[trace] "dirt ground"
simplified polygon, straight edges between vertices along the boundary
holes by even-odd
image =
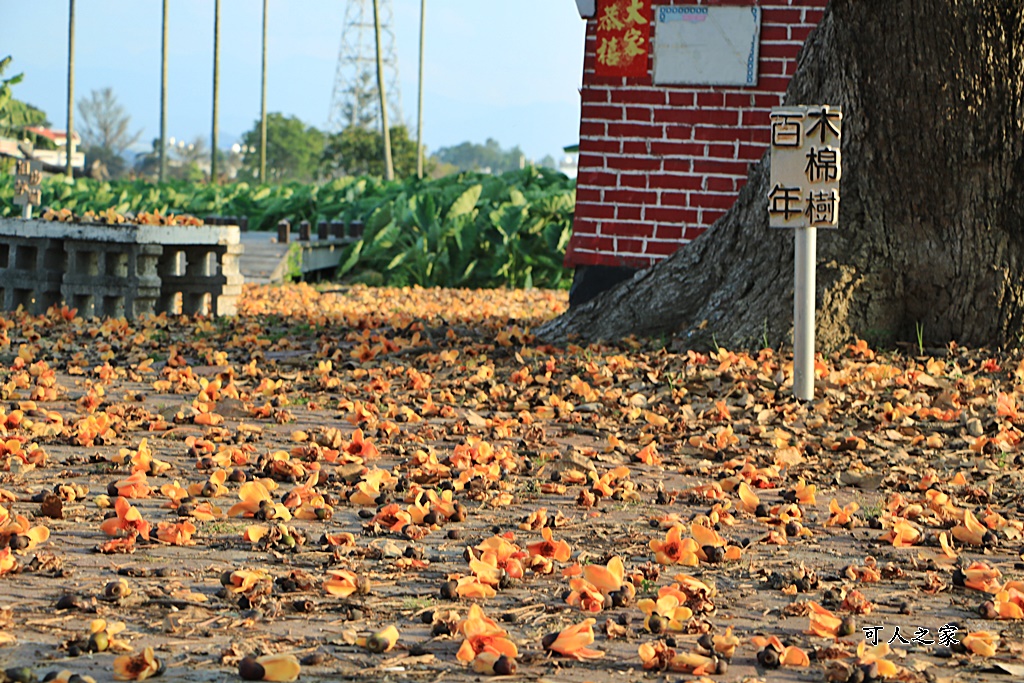
[[[465,636],[451,632],[476,602],[518,648],[516,680],[627,681],[691,679],[693,666],[645,670],[638,648],[658,641],[680,653],[698,652],[702,633],[737,635],[740,644],[712,680],[871,680],[871,653],[856,653],[870,627],[880,627],[879,641],[893,640],[891,678],[907,681],[1010,680],[1024,678],[1024,620],[1012,618],[1024,567],[1021,431],[1024,364],[1018,354],[947,348],[881,354],[856,344],[819,362],[816,402],[802,405],[791,399],[791,364],[783,352],[686,351],[635,340],[614,346],[553,348],[533,342],[529,328],[565,309],[565,293],[289,287],[247,289],[237,319],[81,320],[65,309],[37,319],[12,313],[0,320],[0,505],[0,539],[11,548],[0,564],[0,668],[29,667],[39,679],[60,669],[111,681],[119,650],[152,648],[167,681],[239,680],[238,661],[246,655],[293,654],[302,662],[300,680],[443,681],[487,678],[456,658]],[[674,584],[677,574],[694,577],[714,591],[694,600],[679,632],[649,633],[638,602]],[[597,599],[594,613],[569,604],[573,576],[620,557],[636,596]],[[494,597],[467,597],[487,589],[464,579],[461,598],[449,579],[473,576],[468,551],[500,534],[518,550],[500,570]],[[544,637],[593,617],[597,658],[580,661],[545,650]],[[676,526],[684,540],[713,525],[718,537],[687,554],[667,553],[685,564],[661,564],[654,550]],[[808,656],[808,665],[765,669],[756,636],[772,637]],[[97,618],[126,625],[104,652],[89,644],[90,625]],[[842,620],[845,637],[809,633],[815,604]],[[401,635],[392,650],[377,655],[356,642],[393,624]],[[243,503],[254,479],[272,480],[271,503]],[[956,643],[902,644],[892,634],[936,640],[952,633]],[[354,581],[344,596],[327,592],[331,570],[336,582]],[[555,542],[534,552],[545,525]],[[569,559],[550,557],[561,540],[569,545]],[[238,593],[223,587],[253,577]]]

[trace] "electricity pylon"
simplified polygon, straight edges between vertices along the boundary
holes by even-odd
[[[328,121],[328,129],[335,132],[350,126],[356,126],[375,130],[380,128],[381,124],[376,76],[377,63],[374,36],[374,22],[372,2],[368,0],[347,0],[339,53]],[[398,64],[393,26],[392,0],[379,0],[381,20],[381,47],[386,93],[388,102],[390,125],[401,125],[403,121],[399,85]]]

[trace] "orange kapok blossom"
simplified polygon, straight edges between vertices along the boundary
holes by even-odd
[[[545,637],[543,644],[544,648],[568,658],[579,660],[586,659],[599,658],[604,656],[603,652],[590,649],[586,647],[594,642],[593,626],[597,620],[593,618],[587,618],[583,622],[568,627],[557,634],[551,634]]]
[[[457,578],[456,594],[461,597],[470,598],[490,598],[495,596],[497,592],[493,586],[482,582],[477,576],[474,575],[466,577]]]
[[[853,501],[842,507],[840,507],[837,500],[833,498],[829,503],[830,518],[824,522],[824,526],[845,526],[853,523],[854,519],[854,515],[859,509],[859,504]]]
[[[196,531],[196,527],[188,520],[184,520],[176,523],[166,522],[157,522],[157,539],[168,544],[182,546],[195,544],[192,538]]]
[[[115,500],[114,505],[116,516],[105,520],[101,525],[101,530],[110,536],[125,535],[139,535],[145,540],[149,540],[150,526],[149,522],[145,521],[138,509],[131,505],[126,498],[118,496]]]
[[[754,514],[761,502],[759,498],[745,481],[741,481],[738,486],[737,491],[740,501],[738,507],[748,513]]]
[[[884,658],[891,652],[890,645],[886,642],[880,642],[874,646],[869,646],[863,641],[858,644],[857,650],[858,664],[863,665],[877,664],[879,676],[881,678],[893,678],[898,672],[898,668],[895,663]]]
[[[570,592],[566,599],[566,603],[583,611],[594,613],[600,612],[603,608],[605,601],[605,596],[595,585],[581,577],[570,579]]]
[[[625,569],[622,557],[615,556],[610,559],[606,565],[592,564],[583,567],[583,577],[602,593],[606,595],[619,590],[628,585],[629,589],[633,589],[632,583],[624,585]]]
[[[954,538],[964,543],[976,546],[980,546],[984,544],[984,537],[988,529],[978,521],[976,517],[968,510],[964,510],[964,514],[963,523],[952,528],[951,532]]]
[[[1020,620],[1024,618],[1024,581],[1009,581],[993,598],[993,610],[995,618]]]
[[[908,521],[904,519],[897,518],[890,529],[879,540],[890,542],[897,548],[910,547],[920,541],[923,535],[920,530]]]
[[[475,658],[484,653],[492,653],[499,656],[503,655],[514,658],[518,656],[517,646],[508,638],[508,633],[500,627],[491,619],[485,616],[484,612],[478,604],[472,604],[468,616],[457,624],[455,632],[463,634],[465,639],[459,649],[457,659],[463,662],[472,662]]]
[[[503,569],[512,578],[519,579],[523,577],[524,571],[521,560],[526,554],[519,547],[503,536],[496,535],[482,541],[475,549],[481,554],[481,559]],[[494,563],[489,559],[493,555]]]
[[[683,529],[683,525],[674,525],[668,531],[664,540],[655,539],[650,542],[650,549],[655,552],[655,559],[659,564],[666,565],[678,564],[688,566],[696,566],[700,563],[697,553],[700,549],[696,541],[689,538],[681,539]]]
[[[358,578],[356,574],[350,571],[344,570],[328,570],[327,574],[328,578],[324,581],[324,588],[327,593],[342,598],[347,597],[355,592],[358,588]]]
[[[809,601],[808,604],[811,609],[809,616],[810,620],[809,627],[805,633],[827,638],[834,638],[838,637],[838,632],[843,620],[830,611],[814,601]]]
[[[799,667],[806,667],[810,665],[810,660],[808,654],[795,645],[785,646],[777,636],[763,637],[765,636],[754,636],[751,641],[759,648],[772,648],[777,652],[780,666]]]
[[[995,655],[999,638],[997,634],[985,631],[971,632],[964,636],[961,642],[964,647],[972,653],[987,657],[990,657]]]
[[[680,604],[680,597],[672,592],[660,596],[656,601],[651,599],[641,599],[636,606],[645,614],[644,627],[650,631],[655,632],[651,627],[651,619],[656,614],[661,617],[664,630],[675,631],[682,631],[685,622],[693,616],[692,610],[684,605]]]
[[[264,669],[263,681],[285,682],[285,683],[297,680],[301,672],[301,666],[297,658],[290,654],[274,654],[258,657],[255,661]]]
[[[10,547],[6,547],[0,550],[0,576],[18,569],[18,563]]]
[[[134,655],[123,655],[116,658],[113,663],[114,674],[115,680],[132,681],[141,681],[157,675],[162,671],[162,665],[154,654],[152,647],[146,647],[142,653]]]
[[[974,562],[969,566],[962,570],[964,586],[975,590],[992,593],[997,593],[1000,589],[1001,585],[999,581],[1001,574],[1000,570],[992,567],[986,563],[982,562]]]
[[[243,569],[233,571],[228,577],[225,587],[228,592],[237,594],[246,592],[253,588],[257,583],[270,579],[270,575],[261,570],[248,570]]]
[[[150,496],[152,492],[152,488],[148,485],[147,474],[140,470],[135,472],[128,477],[115,483],[116,488],[119,496],[127,498],[145,498]]]
[[[531,557],[535,555],[540,555],[544,557],[551,558],[561,562],[568,562],[571,556],[571,548],[565,540],[554,541],[550,527],[546,527],[541,530],[544,540],[540,542],[527,545],[526,549]]]

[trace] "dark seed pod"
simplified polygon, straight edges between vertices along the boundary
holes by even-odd
[[[305,613],[309,613],[314,611],[315,605],[312,601],[303,599],[304,600],[295,600],[292,604],[295,611]]]
[[[442,620],[432,624],[431,632],[431,636],[434,637],[446,636],[451,635],[451,631],[449,625]]]
[[[232,576],[233,572],[231,570],[227,570],[221,573],[219,578],[221,585],[225,586],[232,585]]]
[[[713,637],[711,633],[705,633],[700,636],[698,640],[698,644],[705,650],[709,652],[714,652],[714,642]]]
[[[716,658],[715,665],[715,673],[719,675],[723,675],[727,673],[728,669],[728,661],[723,658]]]
[[[256,681],[263,680],[266,672],[264,667],[254,657],[248,656],[239,661],[238,669],[240,677],[244,680]]]
[[[102,652],[106,651],[109,645],[109,637],[106,631],[99,631],[90,635],[87,648],[91,652]]]
[[[847,679],[847,683],[863,683],[865,678],[864,671],[860,666],[855,666],[851,670]]]
[[[763,503],[759,503],[756,507],[754,513],[755,517],[760,518],[770,517],[770,513],[767,506]]]
[[[550,650],[551,645],[556,641],[558,637],[557,633],[546,634],[542,640],[542,646],[544,650]]]
[[[449,529],[446,534],[448,539],[453,540],[459,540],[462,535],[460,529]]]
[[[869,683],[873,681],[877,681],[881,678],[877,661],[866,664],[860,666],[864,673],[864,679],[865,683]]]
[[[360,518],[365,519],[369,519],[375,516],[375,512],[366,508],[361,508],[357,513]]]
[[[631,598],[629,593],[623,589],[613,591],[610,595],[613,608],[621,608],[628,607],[631,603]]]
[[[428,610],[421,613],[420,617],[422,624],[432,624],[434,620],[434,611]]]
[[[119,492],[115,482],[110,482],[107,486],[107,495],[111,497],[115,497],[119,496]]]
[[[660,634],[664,632],[666,627],[665,619],[660,615],[656,613],[652,613],[647,620],[647,629],[653,634]]]
[[[787,537],[794,537],[799,536],[801,531],[801,527],[800,523],[794,520],[790,520],[785,527],[785,532]]]
[[[113,581],[107,583],[104,588],[104,596],[108,598],[123,598],[130,594],[131,590],[127,582],[123,580]]]
[[[767,669],[777,669],[780,665],[779,653],[775,648],[768,646],[761,650],[757,654],[757,660],[760,665]]]
[[[701,548],[710,563],[721,563],[725,558],[726,549],[722,546],[712,546],[708,545]]]
[[[30,541],[27,536],[17,535],[10,536],[9,545],[12,550],[22,550],[28,547]]]
[[[305,656],[300,660],[300,664],[304,666],[318,666],[323,664],[327,660],[327,655],[322,652],[315,652]]]
[[[439,524],[441,520],[440,516],[436,512],[432,511],[424,516],[423,520],[423,524],[426,526],[431,527]]]
[[[457,591],[458,585],[456,581],[447,581],[442,586],[440,590],[441,598],[447,600],[458,600],[458,595]]]
[[[323,507],[315,508],[315,515],[318,521],[325,521],[329,520],[332,516],[332,512],[330,508]]]
[[[247,481],[247,476],[245,471],[239,468],[235,468],[228,476],[228,480],[235,483],[241,483]]]
[[[837,636],[844,637],[852,635],[856,632],[856,624],[853,616],[848,615],[843,618],[837,632]]]
[[[499,590],[505,590],[510,588],[515,585],[515,581],[507,572],[503,572],[499,580]]]
[[[9,681],[12,683],[35,683],[38,679],[30,667],[12,667],[5,670],[4,673]]]
[[[966,578],[962,568],[958,567],[952,572],[952,582],[954,586],[963,587],[965,586],[965,580]]]
[[[493,668],[496,675],[505,676],[510,676],[515,674],[517,670],[516,660],[505,655],[501,655],[494,663]]]
[[[56,609],[60,610],[71,609],[79,610],[85,608],[82,599],[78,596],[69,594],[65,594],[56,602]]]

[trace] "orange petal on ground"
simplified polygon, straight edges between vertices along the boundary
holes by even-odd
[[[264,667],[265,672],[262,680],[267,681],[287,682],[294,681],[298,678],[301,672],[301,667],[299,662],[294,655],[286,654],[277,654],[273,655],[268,655],[257,658],[257,662]]]
[[[560,632],[554,641],[547,648],[569,658],[578,659],[604,657],[604,652],[591,650],[585,646],[592,644],[594,640],[593,626],[597,620],[593,618],[588,618],[581,623],[568,627]]]
[[[779,658],[780,664],[784,666],[801,667],[808,667],[810,664],[809,655],[797,646],[787,646],[783,651]]]
[[[739,484],[738,489],[738,493],[740,500],[740,508],[749,513],[753,514],[760,503],[759,497],[753,492],[748,484],[744,481]]]
[[[699,546],[725,546],[726,542],[715,530],[695,522],[691,526],[691,534]]]
[[[358,577],[352,572],[345,570],[329,570],[327,579],[324,583],[324,589],[330,594],[339,597],[347,597],[356,591],[358,587]]]

